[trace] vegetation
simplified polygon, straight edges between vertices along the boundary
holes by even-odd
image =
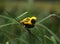
[[[60,4],[55,2],[54,3],[50,2],[49,3],[47,2],[35,2],[32,0],[30,0],[26,2],[4,2],[0,4],[0,44],[60,44]],[[26,17],[30,17],[28,16],[36,16],[37,17],[37,21],[35,27],[30,29],[30,31],[35,35],[33,36],[27,32],[23,25],[22,24],[21,25],[19,21],[24,18]]]

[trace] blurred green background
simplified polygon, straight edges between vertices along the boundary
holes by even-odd
[[[0,44],[60,44],[60,1],[58,0],[0,0]],[[31,31],[35,36],[30,35],[26,30],[23,25],[20,24],[19,21],[24,18],[27,17],[31,17],[32,16],[36,16],[37,17],[37,21],[35,27],[30,29]]]

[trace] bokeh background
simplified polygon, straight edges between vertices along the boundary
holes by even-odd
[[[0,0],[0,44],[60,44],[60,1],[58,0]],[[31,31],[35,36],[30,35],[26,30],[23,25],[20,24],[19,21],[24,18],[27,17],[31,17],[32,16],[36,16],[37,17],[37,21],[35,27],[30,29]]]

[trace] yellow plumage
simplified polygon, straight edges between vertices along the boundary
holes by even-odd
[[[36,20],[37,18],[33,16],[34,17],[29,17],[25,18],[19,22],[21,23],[27,28],[33,28],[35,26]]]
[[[22,23],[32,25],[31,19],[32,21],[32,19],[36,20],[37,18],[33,16],[34,17],[28,17],[20,21]]]

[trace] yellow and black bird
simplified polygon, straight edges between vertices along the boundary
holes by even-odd
[[[33,28],[35,25],[37,18],[35,16],[29,17],[25,18],[19,22],[22,23],[25,27],[26,28]]]
[[[30,36],[31,36],[31,35],[37,39],[38,39],[30,30],[29,28],[33,28],[35,25],[37,18],[38,17],[33,16],[32,17],[28,17],[23,19],[23,20],[20,21],[20,23],[24,25],[26,30],[27,30]]]
[[[26,30],[31,34],[33,35],[31,31],[30,32],[29,28],[33,28],[35,25],[37,18],[34,16],[30,17],[28,17],[23,19],[23,20],[20,21],[20,23],[24,25]]]

